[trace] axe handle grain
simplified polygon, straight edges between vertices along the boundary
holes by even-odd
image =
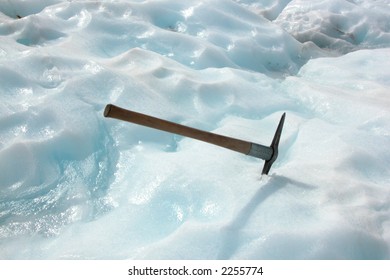
[[[164,131],[192,138],[229,149],[241,153],[258,157],[267,160],[271,159],[272,153],[272,148],[237,139],[216,134],[182,125],[147,115],[121,108],[111,104],[108,104],[105,109],[104,116],[121,120]],[[255,146],[264,149],[269,149],[265,155],[252,155]]]

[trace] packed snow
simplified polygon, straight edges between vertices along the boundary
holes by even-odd
[[[390,259],[390,0],[269,0],[265,1],[245,0],[120,0],[116,1],[15,0],[0,2],[0,259]],[[285,111],[287,116],[280,144],[279,156],[268,175],[261,176],[263,161],[191,139],[103,117],[104,108],[108,103],[197,128],[265,145],[270,144],[280,117]]]

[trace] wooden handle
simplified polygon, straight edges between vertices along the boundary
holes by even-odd
[[[238,152],[248,155],[252,146],[251,142],[241,140],[212,133],[189,127],[143,114],[121,108],[111,104],[108,104],[105,109],[104,116],[121,120],[145,126],[192,138],[229,149]]]

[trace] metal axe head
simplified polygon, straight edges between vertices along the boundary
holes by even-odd
[[[268,174],[273,163],[274,163],[278,156],[278,148],[281,136],[281,134],[283,127],[286,114],[287,113],[283,113],[277,128],[273,139],[270,147],[273,151],[271,158],[268,160],[266,160],[262,171],[262,174]]]

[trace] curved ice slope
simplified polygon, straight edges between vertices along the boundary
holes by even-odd
[[[236,2],[242,5],[251,10],[251,11],[261,15],[271,21],[276,19],[280,13],[281,13],[291,0],[265,0],[261,1],[253,0],[233,0]]]
[[[2,1],[0,4],[0,15],[6,15],[6,16],[14,19],[16,18],[20,18],[36,14],[40,12],[45,8],[52,5],[62,2],[64,1],[59,0],[40,0],[32,1],[16,0],[11,1]]]
[[[278,26],[298,1],[167,1],[6,1],[0,5],[0,235],[0,259],[110,259],[127,258],[142,259],[388,259],[390,239],[389,178],[390,138],[389,87],[389,49],[362,50],[335,58],[310,42],[300,43]],[[280,148],[280,155],[269,176],[261,177],[261,161],[189,139],[109,119],[103,118],[103,110],[107,102],[202,129],[268,145],[283,111],[288,113]],[[340,11],[346,3],[336,5],[334,1],[318,1],[311,7]],[[364,48],[380,47],[378,36],[365,37]],[[353,1],[362,9],[373,7],[371,1]],[[371,15],[386,14],[373,8]],[[347,23],[355,20],[346,12]],[[313,23],[313,39],[318,31]],[[336,48],[344,52],[344,44]]]

